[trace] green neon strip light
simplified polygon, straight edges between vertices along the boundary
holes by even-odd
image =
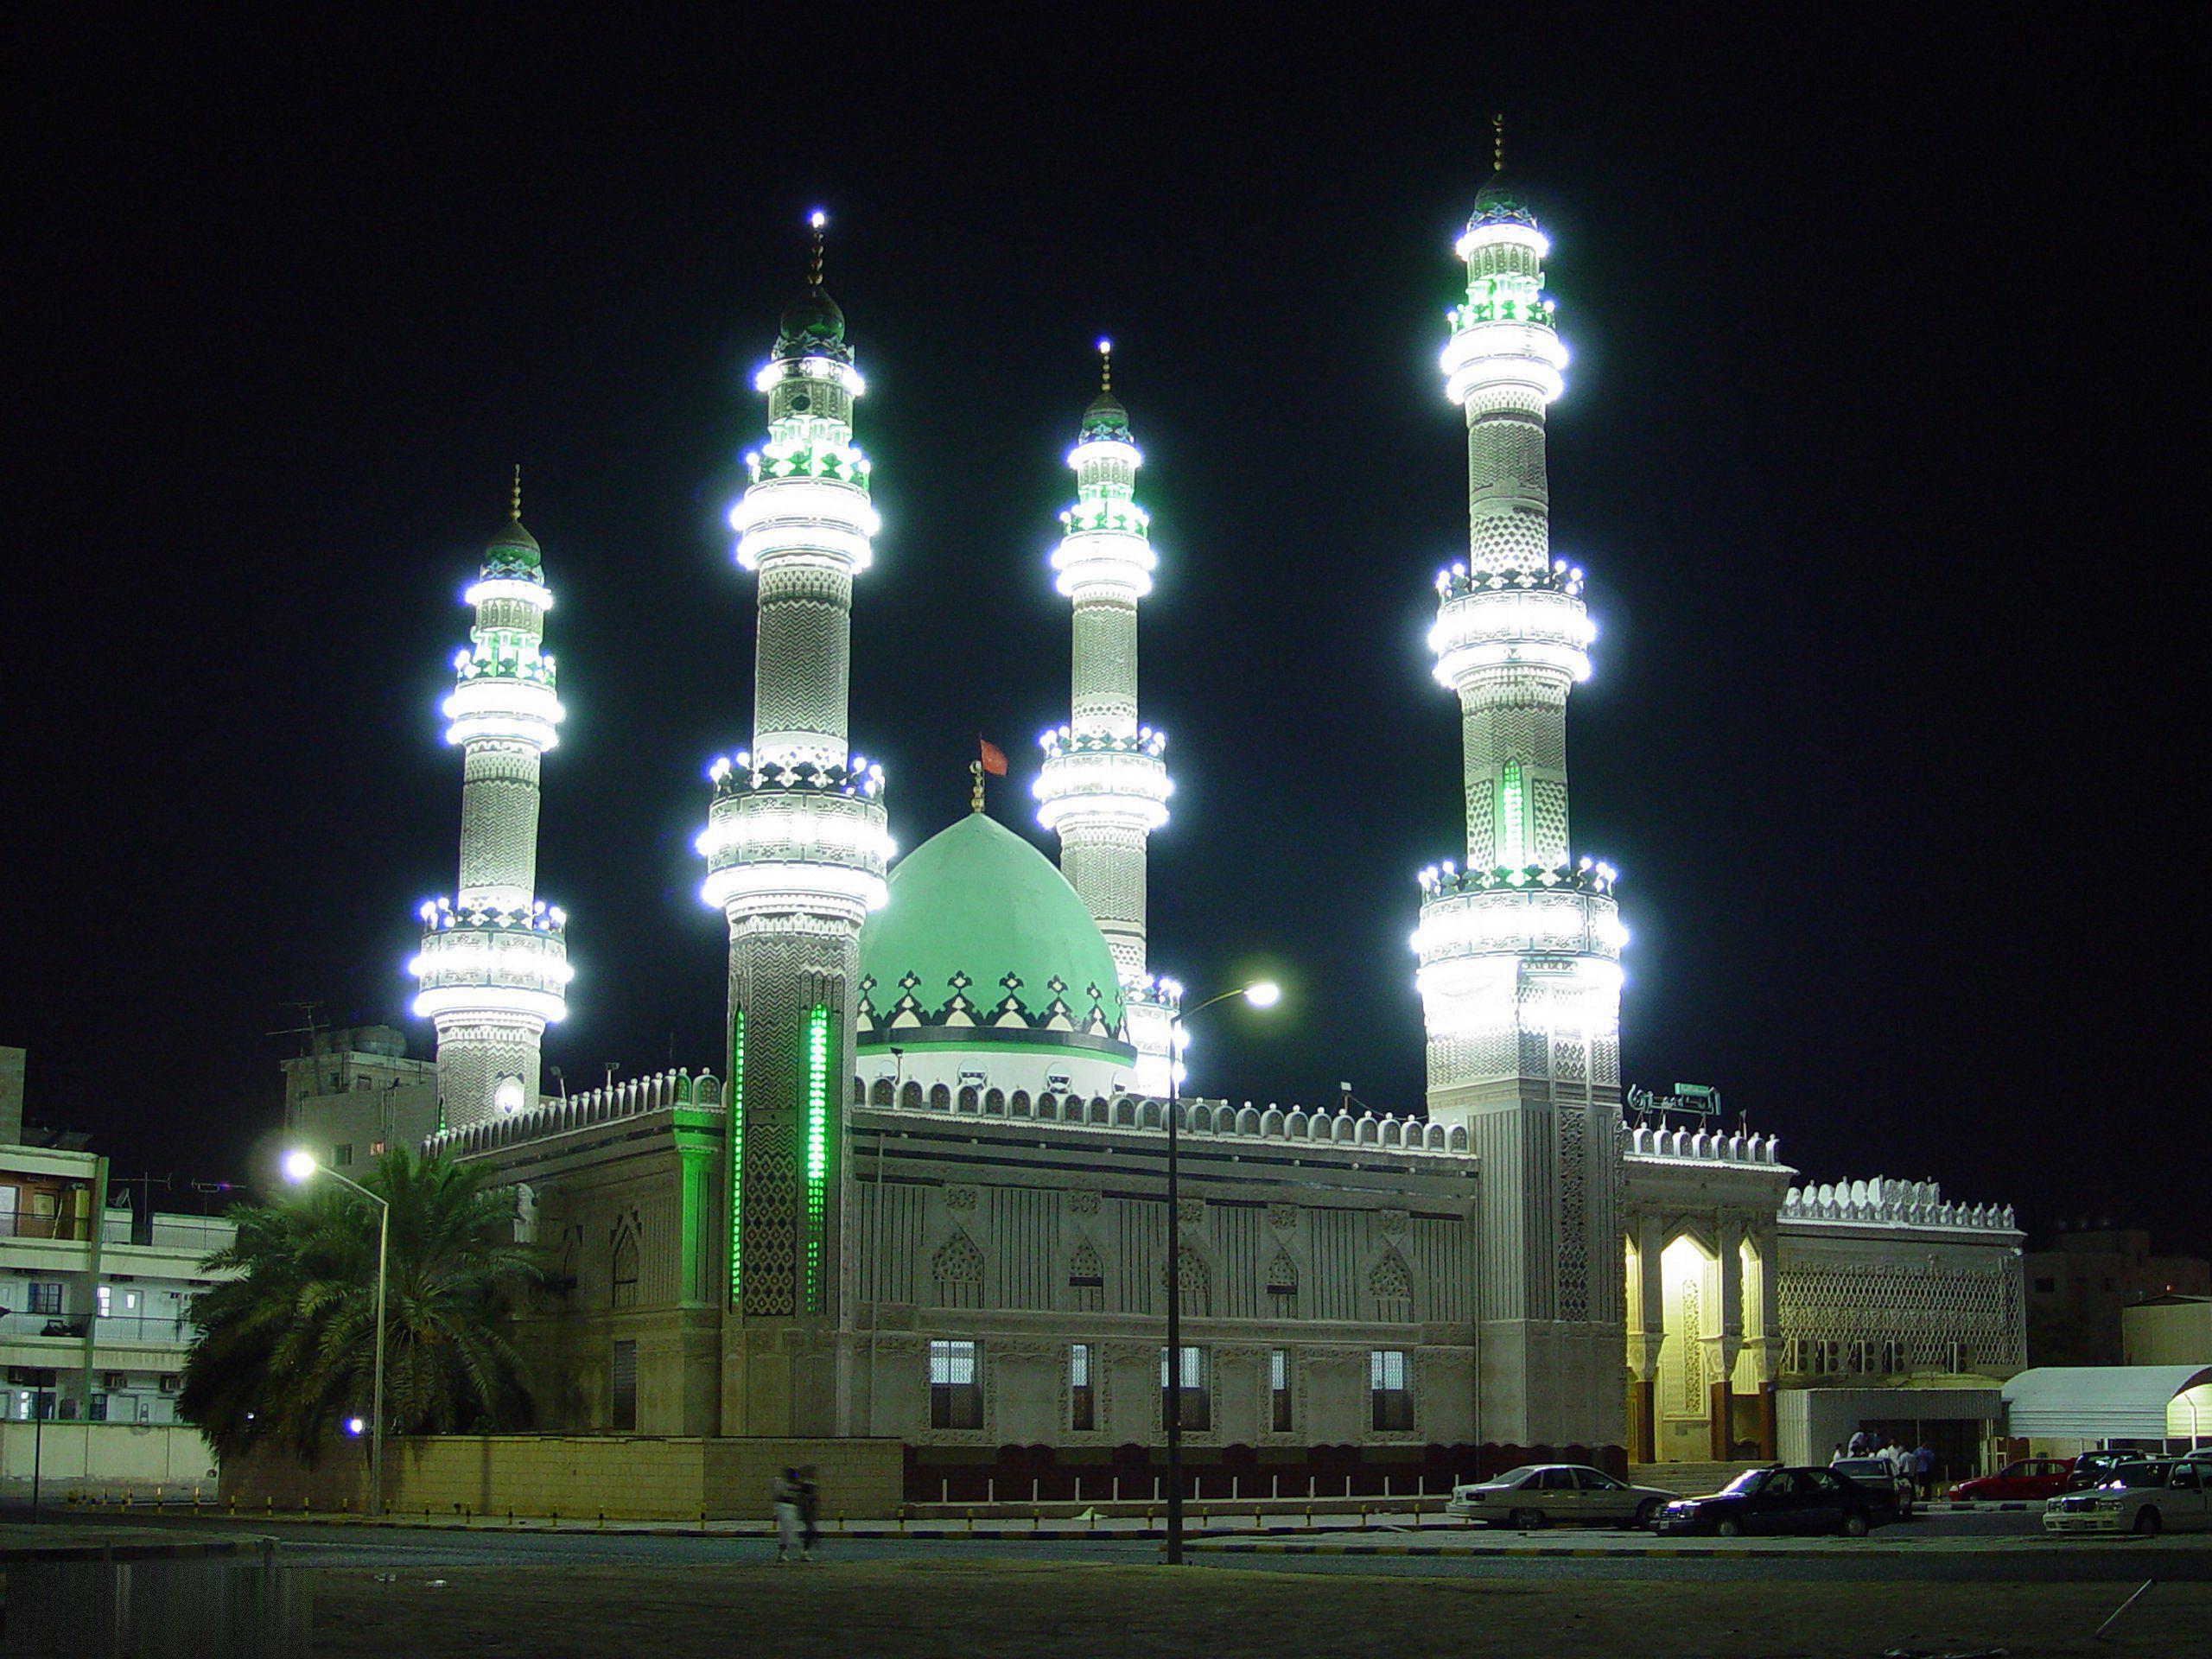
[[[728,1117],[729,1155],[728,1177],[729,1243],[729,1306],[733,1311],[741,1311],[742,1271],[742,1191],[744,1119],[743,1075],[743,1010],[733,1009],[730,1023]]]
[[[809,1011],[804,1031],[804,1073],[805,1140],[804,1175],[806,1195],[805,1275],[807,1310],[822,1312],[824,1300],[822,1271],[829,1154],[830,1010],[818,1007]]]
[[[1501,776],[1497,854],[1498,864],[1509,869],[1520,869],[1525,860],[1525,802],[1522,770],[1518,760],[1508,760]]]

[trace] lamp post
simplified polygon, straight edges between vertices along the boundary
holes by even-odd
[[[1166,1122],[1167,1300],[1166,1360],[1163,1374],[1162,1404],[1166,1452],[1166,1564],[1183,1564],[1183,1501],[1180,1408],[1183,1374],[1179,1303],[1179,1065],[1185,1016],[1179,1007],[1170,1021],[1168,1052],[1168,1093]],[[1192,1015],[1240,995],[1254,1007],[1269,1007],[1281,999],[1280,987],[1262,980],[1240,986],[1201,1002],[1189,1011]]]
[[[308,1153],[297,1149],[287,1154],[283,1166],[287,1178],[302,1184],[318,1173],[326,1174],[378,1206],[378,1263],[375,1302],[376,1345],[373,1362],[371,1437],[371,1487],[369,1513],[379,1518],[384,1512],[384,1443],[385,1431],[384,1390],[387,1262],[390,1205],[386,1199],[346,1175],[321,1165]]]

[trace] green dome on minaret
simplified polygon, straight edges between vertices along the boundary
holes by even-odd
[[[776,355],[779,358],[824,356],[845,364],[853,360],[851,349],[845,340],[845,320],[842,310],[823,285],[825,216],[817,211],[810,219],[814,237],[806,289],[781,314]]]
[[[956,996],[971,1004],[976,1025],[992,1025],[1010,996],[1033,1027],[1045,1026],[1057,1001],[1077,1031],[1104,1027],[1104,1034],[1119,1037],[1123,1018],[1117,975],[1103,936],[1082,899],[1051,861],[1031,843],[982,812],[976,811],[912,850],[890,871],[887,901],[867,922],[859,941],[861,970],[878,1021],[888,1027],[895,1007],[911,995],[921,1019],[931,1023]],[[895,1041],[887,1032],[873,1041]]]
[[[482,566],[486,575],[524,575],[542,581],[540,543],[519,521],[520,467],[516,467],[509,519],[486,545]]]
[[[1101,391],[1086,409],[1079,428],[1079,440],[1108,439],[1131,442],[1132,436],[1127,410],[1112,392],[1110,363],[1111,340],[1103,339],[1097,343],[1102,362]]]

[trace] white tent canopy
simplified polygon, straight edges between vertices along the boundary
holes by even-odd
[[[2035,1368],[2017,1374],[2001,1389],[2009,1408],[2010,1433],[2021,1438],[2100,1440],[2160,1440],[2168,1436],[2169,1408],[2177,1398],[2193,1389],[2212,1383],[2212,1366],[2167,1365]]]

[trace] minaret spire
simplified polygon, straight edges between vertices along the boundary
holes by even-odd
[[[714,765],[708,825],[696,844],[708,868],[702,898],[724,913],[728,929],[727,1211],[721,1432],[726,1435],[836,1436],[854,1433],[845,1262],[844,1107],[859,1000],[858,936],[868,912],[884,903],[888,853],[881,770],[850,751],[848,736],[850,615],[855,579],[869,566],[878,518],[870,501],[870,466],[853,441],[854,404],[863,391],[841,311],[822,283],[823,214],[815,213],[805,289],[783,313],[773,353],[753,383],[767,400],[767,439],[747,458],[749,485],[730,514],[738,564],[759,579],[751,748]]]
[[[1505,117],[1500,112],[1493,115],[1493,145],[1492,172],[1494,175],[1502,173],[1503,168],[1504,125]]]
[[[1036,785],[1041,824],[1060,836],[1062,872],[1090,910],[1113,954],[1124,992],[1129,1039],[1138,1049],[1136,1086],[1146,1094],[1166,1094],[1173,998],[1169,988],[1148,972],[1147,959],[1147,846],[1148,835],[1165,823],[1171,785],[1164,763],[1165,734],[1138,722],[1136,603],[1150,588],[1156,558],[1149,542],[1148,517],[1134,499],[1134,475],[1141,461],[1124,409],[1111,390],[1111,341],[1101,339],[1101,390],[1084,413],[1069,463],[1077,474],[1077,502],[1060,517],[1066,533],[1052,560],[1061,591],[1073,601],[1071,722],[1043,735],[1044,765]]]
[[[556,692],[556,660],[543,650],[544,613],[552,605],[537,542],[519,522],[520,468],[513,471],[507,520],[486,550],[479,580],[464,596],[477,613],[470,647],[456,653],[454,690],[444,704],[448,741],[463,751],[462,815],[456,893],[423,904],[422,950],[410,968],[421,984],[414,1011],[435,1021],[442,1123],[454,1128],[538,1104],[542,1034],[546,1025],[564,1017],[568,979],[564,913],[535,896],[535,865],[542,755],[556,745],[564,712]]]
[[[1588,676],[1593,629],[1585,607],[1581,572],[1550,553],[1545,409],[1560,393],[1567,356],[1541,292],[1549,245],[1518,188],[1502,180],[1502,120],[1492,168],[1456,251],[1467,264],[1467,302],[1454,311],[1440,366],[1467,427],[1469,555],[1437,575],[1436,677],[1461,708],[1466,868],[1448,862],[1423,873],[1420,927],[1414,937],[1427,1039],[1427,1111],[1484,1160],[1478,1221],[1490,1255],[1478,1313],[1487,1378],[1477,1440],[1529,1446],[1621,1445],[1620,1376],[1623,1255],[1614,1211],[1619,1156],[1618,957],[1624,939],[1608,866],[1570,853],[1565,716],[1570,689]]]

